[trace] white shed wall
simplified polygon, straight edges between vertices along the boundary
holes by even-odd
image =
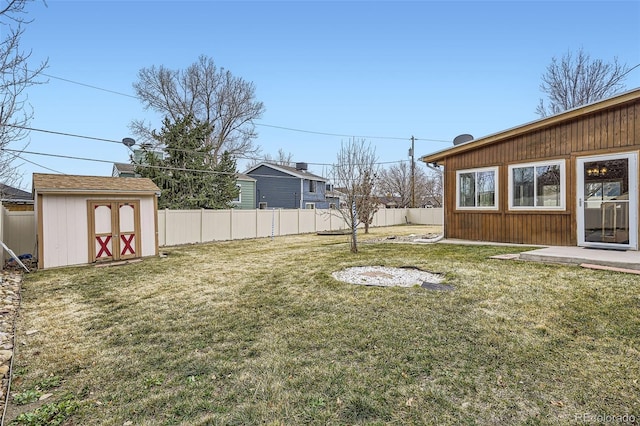
[[[154,197],[145,197],[140,199],[140,220],[141,256],[152,256],[156,255],[156,226],[157,214],[155,208]]]
[[[42,214],[43,228],[42,243],[44,268],[63,266],[88,263],[88,227],[86,205],[86,198],[80,197],[57,195],[42,196]]]
[[[53,195],[43,195],[42,200],[42,207],[43,235],[41,240],[43,245],[43,267],[48,268],[89,263],[89,239],[87,200],[127,200],[138,199],[133,197],[77,196]],[[140,222],[141,256],[152,256],[156,254],[155,225],[156,216],[153,197],[142,197],[140,201]]]

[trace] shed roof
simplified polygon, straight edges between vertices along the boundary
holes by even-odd
[[[420,160],[426,163],[440,162],[448,157],[495,143],[529,132],[538,130],[553,126],[579,117],[588,114],[601,111],[628,103],[640,100],[640,87],[603,100],[602,100],[568,110],[557,114],[534,121],[497,133],[451,147],[420,157]]]
[[[34,193],[74,193],[83,194],[87,193],[106,194],[110,193],[119,194],[155,194],[161,192],[158,187],[151,179],[145,178],[72,175],[46,174],[34,173],[32,186]]]

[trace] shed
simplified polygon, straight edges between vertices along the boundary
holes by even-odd
[[[485,137],[460,143],[450,148],[421,157],[421,161],[444,167],[444,238],[513,243],[565,246],[578,246],[638,251],[638,158],[640,147],[640,87],[630,91]]]
[[[149,178],[138,178],[44,174],[34,173],[32,189],[35,201],[38,268],[42,269],[54,267],[138,258],[158,255],[157,200],[160,190]]]

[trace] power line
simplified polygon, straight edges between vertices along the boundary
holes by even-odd
[[[36,166],[59,174],[65,175],[67,174],[35,162],[16,154],[12,154],[17,158],[21,158],[20,159]]]
[[[54,131],[34,128],[26,126],[21,126],[8,124],[4,124],[5,126],[19,128],[26,130],[41,132],[77,138],[113,143],[122,144],[122,141],[74,134],[65,132]],[[163,151],[172,151],[189,153],[194,154],[207,154],[204,152],[178,148],[164,148]],[[252,161],[261,160],[259,157],[236,157],[237,159],[244,160],[250,160]],[[308,162],[306,164],[322,166],[332,166],[335,164],[329,163],[318,163]],[[403,160],[396,160],[398,161],[377,162],[376,164],[382,165],[387,164],[394,164],[399,162],[403,162]],[[116,161],[106,161],[104,162],[119,163]],[[10,151],[19,152],[16,150],[10,150],[6,149],[6,151]],[[19,151],[23,153],[27,151]],[[56,154],[48,154],[53,156]]]
[[[61,172],[42,165],[22,157],[14,152],[7,152],[15,158],[18,158],[34,165],[53,172],[60,174],[66,174]],[[14,151],[23,152],[21,151],[15,150],[1,149],[4,151]]]
[[[59,135],[78,138],[107,142],[114,143],[122,144],[122,141],[118,141],[109,139],[80,135],[63,132],[34,128],[26,126],[22,126],[9,124],[2,124],[3,126],[18,128],[26,130],[46,133]]]
[[[405,137],[370,136],[363,136],[351,134],[344,134],[314,131],[299,129],[289,127],[258,123],[251,122],[257,126],[267,127],[290,131],[312,134],[341,137],[356,137],[370,139],[397,140],[402,140],[406,141],[411,140],[411,138]],[[42,73],[42,75],[51,78],[82,86],[118,95],[141,100],[138,96],[128,94],[80,82],[48,74]],[[415,138],[415,140],[429,141],[434,142],[449,143],[452,141],[446,140],[423,138]]]
[[[401,137],[373,136],[365,136],[331,133],[305,130],[273,125],[257,123],[252,123],[257,126],[275,128],[285,130],[298,132],[305,133],[341,137],[356,137],[366,139],[374,139],[397,140],[409,141],[413,138]],[[448,143],[452,141],[445,140],[418,138],[413,139],[418,140],[438,142]]]
[[[119,162],[107,160],[58,154],[47,153],[31,151],[9,149],[6,148],[2,150],[8,152],[13,155],[38,166],[55,172],[61,174],[67,174],[49,168],[20,157],[20,154],[36,155],[50,157],[67,159],[85,161],[114,164]],[[169,170],[191,172],[199,172],[211,174],[223,174],[234,175],[240,172],[223,172],[212,170],[195,169],[156,165],[140,164],[136,164],[136,166],[163,170]],[[262,175],[254,175],[251,176],[259,177],[288,178],[299,179],[298,177],[286,176]],[[375,163],[376,165],[401,163],[406,160],[397,160],[399,161],[387,162],[383,162]],[[315,163],[321,165],[335,167],[335,164],[329,164]]]
[[[140,99],[136,96],[124,93],[103,88],[96,86],[83,83],[72,80],[59,77],[44,73],[41,73],[41,75],[63,81],[75,84],[94,89],[110,93],[119,95],[136,99]]]

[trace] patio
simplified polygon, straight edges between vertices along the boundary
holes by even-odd
[[[615,270],[619,272],[640,273],[640,251],[626,250],[628,251],[600,249],[571,246],[538,246],[541,247],[530,251],[526,251],[509,257],[502,257],[513,259],[551,263],[573,264],[596,269],[604,269]],[[438,243],[483,245],[496,245],[522,247],[522,245],[514,244],[484,242],[452,239],[443,239]]]

